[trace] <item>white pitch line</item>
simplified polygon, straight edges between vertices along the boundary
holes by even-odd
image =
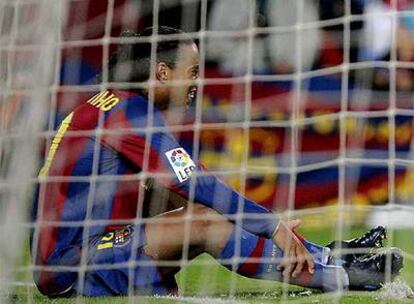
[[[246,303],[246,302],[233,299],[223,299],[219,298],[203,297],[192,297],[172,296],[155,296],[155,298],[163,299],[176,300],[182,303],[201,304],[241,304]]]

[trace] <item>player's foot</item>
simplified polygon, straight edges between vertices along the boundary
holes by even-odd
[[[403,266],[403,257],[401,251],[397,248],[391,248],[385,251],[358,259],[352,261],[343,265],[344,268],[348,274],[349,280],[349,288],[353,290],[377,290],[387,281],[392,281],[399,274],[401,269]]]
[[[382,226],[378,226],[365,233],[363,236],[349,240],[338,241],[334,241],[327,245],[331,250],[344,249],[345,253],[341,254],[340,258],[344,260],[349,262],[355,259],[363,256],[368,253],[371,248],[379,248],[383,247],[383,242],[386,237],[386,229]],[[359,250],[355,250],[355,252],[348,252],[352,249],[361,249]]]

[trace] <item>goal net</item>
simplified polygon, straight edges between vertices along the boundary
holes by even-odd
[[[121,38],[121,32],[129,30],[138,32],[148,27],[169,26],[183,30],[189,36],[175,35],[177,39],[192,38],[197,42],[200,61],[196,95],[186,114],[174,113],[168,117],[171,131],[194,161],[202,164],[247,198],[290,219],[300,218],[304,221],[300,230],[306,238],[323,245],[335,239],[351,238],[378,224],[388,228],[388,246],[399,246],[404,254],[406,269],[414,268],[414,242],[410,233],[414,232],[414,186],[414,120],[414,2],[406,0],[137,0],[0,0],[0,239],[0,303],[18,300],[30,303],[45,300],[33,284],[33,274],[41,268],[30,256],[29,235],[41,226],[34,216],[33,203],[40,195],[48,195],[34,190],[50,177],[38,173],[48,158],[57,151],[65,120],[72,111],[96,94],[108,89],[129,90],[141,88],[143,83],[109,82],[108,61],[120,44],[150,42],[152,46],[151,63],[155,60],[154,50],[159,42],[170,39],[163,36]],[[220,268],[214,260],[205,255],[189,259],[190,224],[186,226],[182,255],[174,265],[182,269],[176,276],[180,295],[189,297],[176,301],[197,302],[198,295],[218,297],[225,302],[241,294],[263,302],[276,297],[284,301],[307,296],[307,292],[287,284],[257,283]],[[143,223],[167,209],[162,193],[157,193],[146,218],[142,218],[143,199],[138,199],[135,223]],[[97,165],[102,157],[98,143],[94,149],[92,174],[72,180],[94,184],[101,177]],[[84,228],[83,234],[88,236],[94,225],[109,226],[112,220],[96,222],[87,216],[82,222],[64,223],[69,227],[78,225]],[[138,189],[146,172],[141,172],[135,180],[129,175],[116,175],[119,180],[135,181]],[[83,280],[88,268],[86,256],[82,258],[76,272]],[[401,279],[408,288],[414,285],[414,276],[404,269]],[[100,187],[90,188],[87,209],[91,207]],[[143,131],[150,137],[157,130],[153,125]],[[152,67],[149,84],[151,96],[155,72]],[[144,152],[144,164],[150,162],[149,149]],[[339,291],[332,300],[338,301],[345,293]],[[136,301],[131,289],[127,301]],[[35,233],[31,241],[38,242],[40,237]],[[190,202],[194,195],[194,189],[190,189]],[[83,136],[73,131],[69,136]],[[131,261],[126,267],[136,267]]]

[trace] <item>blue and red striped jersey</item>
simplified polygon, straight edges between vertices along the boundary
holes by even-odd
[[[107,220],[132,220],[141,216],[142,209],[139,211],[140,181],[148,177],[154,177],[156,182],[179,194],[185,198],[189,198],[191,192],[195,202],[203,204],[234,220],[234,215],[240,215],[239,224],[249,232],[270,238],[278,222],[277,216],[271,216],[270,211],[242,196],[213,175],[194,163],[189,154],[180,145],[170,132],[163,116],[163,112],[152,105],[145,96],[124,91],[113,91],[107,90],[94,96],[78,107],[63,120],[53,140],[43,167],[39,174],[39,185],[35,201],[35,217],[38,230],[37,245],[37,264],[46,265],[56,256],[62,256],[66,250],[93,236],[101,234],[108,230],[112,224]],[[257,214],[267,214],[258,219]]]

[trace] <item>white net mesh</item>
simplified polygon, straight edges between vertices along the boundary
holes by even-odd
[[[388,246],[399,246],[404,253],[405,265],[402,275],[406,295],[412,295],[414,258],[413,227],[413,172],[414,4],[410,1],[318,0],[273,1],[267,0],[202,0],[152,1],[124,0],[4,1],[0,3],[0,154],[1,181],[0,186],[0,237],[8,246],[0,246],[0,302],[17,298],[25,302],[46,301],[33,284],[33,271],[40,269],[29,257],[28,241],[30,228],[39,229],[48,223],[30,220],[34,184],[40,181],[36,176],[54,143],[61,122],[78,106],[84,103],[94,94],[111,88],[127,90],[142,87],[142,83],[110,82],[109,59],[119,44],[151,42],[151,60],[155,60],[157,42],[172,39],[161,36],[119,38],[125,28],[138,32],[149,26],[167,25],[181,29],[197,41],[200,59],[197,97],[187,113],[168,113],[169,128],[194,161],[199,161],[248,198],[291,219],[300,217],[304,222],[302,231],[307,238],[323,245],[334,239],[352,238],[376,224],[388,227]],[[154,123],[153,104],[149,104],[148,125],[143,130],[146,142],[141,173],[110,176],[100,174],[105,115],[101,111],[92,151],[92,168],[89,176],[71,177],[73,182],[90,183],[84,220],[64,223],[65,227],[82,226],[81,248],[87,248],[96,225],[100,227],[131,222],[137,225],[158,220],[143,214],[145,188],[138,186],[145,178],[163,179],[162,172],[150,172],[150,140],[159,129]],[[198,218],[191,215],[191,204],[184,218],[172,219],[170,223],[183,221],[182,253],[176,259],[157,261],[157,265],[183,268],[176,277],[180,294],[189,298],[161,298],[170,302],[209,303],[214,300],[189,296],[216,296],[218,303],[253,301],[311,301],[332,295],[311,296],[291,285],[251,281],[217,267],[217,263],[204,255],[192,260],[192,222]],[[98,186],[114,180],[137,183],[136,216],[124,222],[93,218],[94,202],[99,195],[110,194],[111,189]],[[134,282],[141,279],[135,270],[137,266],[152,265],[153,261],[137,261],[133,256],[125,263],[99,265],[99,269],[128,268],[128,302],[134,302]],[[88,251],[84,249],[75,268],[79,282],[84,281],[90,269]],[[161,190],[152,196],[149,215],[159,214],[169,204]],[[235,256],[227,261],[235,269],[242,259],[241,229],[235,229]],[[155,97],[156,69],[151,65],[149,99]],[[64,135],[72,137],[93,135],[72,130]],[[337,301],[348,294],[340,289],[331,299]],[[230,218],[237,224],[241,224],[243,214],[239,212]],[[192,183],[189,192],[190,201],[194,201],[195,187]],[[135,239],[131,248],[138,250],[140,241]],[[39,196],[51,199],[40,187]],[[32,239],[38,244],[40,236],[36,231]],[[84,293],[84,284],[79,284],[78,293]],[[35,245],[32,256],[38,255]],[[178,80],[174,85],[187,84]],[[95,79],[101,72],[101,82]]]
[[[1,237],[5,240],[1,250],[0,259],[1,277],[0,281],[1,301],[7,299],[8,292],[15,284],[19,285],[23,276],[14,273],[14,265],[20,269],[21,258],[27,257],[27,246],[23,243],[27,239],[29,203],[34,182],[33,177],[37,170],[39,159],[39,148],[38,144],[46,125],[50,96],[54,93],[59,82],[58,77],[60,46],[58,40],[62,19],[65,12],[63,3],[51,3],[47,1],[28,2],[24,1],[0,1],[0,30],[1,128],[0,158],[1,162]]]

